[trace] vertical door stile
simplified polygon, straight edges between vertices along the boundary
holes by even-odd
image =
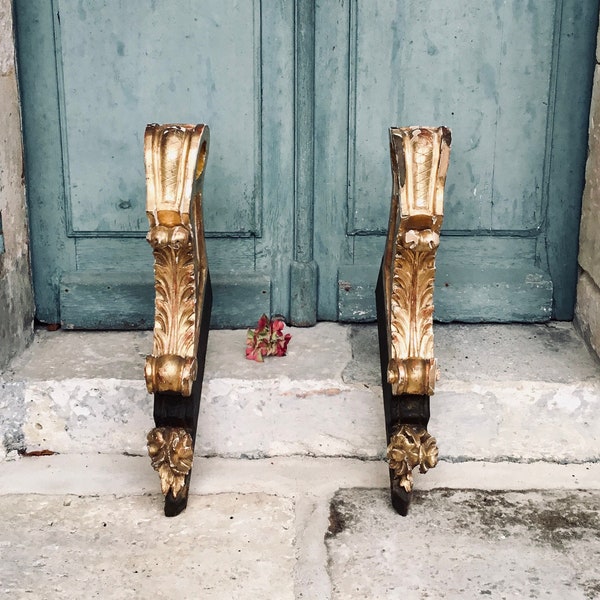
[[[293,260],[290,272],[290,323],[299,326],[309,326],[316,324],[317,312],[317,282],[318,272],[313,252],[314,198],[314,119],[315,65],[315,0],[295,0],[294,53],[294,240]]]

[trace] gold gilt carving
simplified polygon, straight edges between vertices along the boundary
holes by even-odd
[[[147,212],[150,228],[147,238],[153,249],[156,296],[153,353],[146,358],[145,375],[148,392],[167,392],[190,396],[197,371],[197,351],[207,269],[202,217],[202,186],[209,141],[208,127],[201,125],[160,125],[152,124],[147,126],[144,141],[147,193]]]
[[[387,450],[387,455],[390,469],[394,472],[395,477],[406,492],[410,493],[413,488],[413,480],[412,471],[418,465],[421,473],[425,473],[436,465],[438,461],[438,450],[435,438],[430,435],[424,427],[413,426],[404,424],[397,427],[391,438]]]
[[[161,427],[152,429],[147,436],[147,446],[152,466],[160,475],[162,493],[166,496],[170,489],[175,499],[184,487],[185,478],[192,468],[193,456],[193,447],[191,435],[184,429],[180,428]]]
[[[433,352],[433,293],[436,251],[439,243],[443,214],[443,193],[449,158],[451,135],[448,128],[407,127],[390,129],[390,143],[393,183],[389,229],[384,258],[383,269],[389,360],[387,376],[394,395],[408,394],[423,395],[433,394],[438,371]]]

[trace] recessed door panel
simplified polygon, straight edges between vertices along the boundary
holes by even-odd
[[[154,2],[150,0],[81,2],[73,0],[58,0],[59,59],[63,82],[62,95],[66,186],[71,233],[77,236],[115,233],[145,234],[145,177],[141,152],[145,125],[150,122],[209,123],[211,128],[210,168],[206,174],[205,197],[206,230],[210,233],[234,232],[248,235],[259,232],[260,174],[260,64],[260,1],[224,2],[219,0]]]

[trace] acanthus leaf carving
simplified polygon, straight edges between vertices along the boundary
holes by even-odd
[[[204,283],[208,270],[204,242],[202,215],[202,186],[209,139],[208,127],[201,125],[152,125],[147,126],[144,140],[147,189],[147,211],[150,227],[147,238],[152,247],[155,261],[155,318],[153,352],[146,360],[145,374],[148,391],[175,393],[190,396],[197,371],[196,358],[199,334],[199,321],[203,303]]]
[[[392,158],[393,187],[389,230],[383,266],[385,304],[387,313],[389,355],[388,380],[395,395],[407,393],[430,395],[434,392],[437,368],[433,353],[433,294],[435,271],[435,259],[443,216],[443,191],[449,158],[450,132],[447,128],[406,127],[390,129],[390,146]]]

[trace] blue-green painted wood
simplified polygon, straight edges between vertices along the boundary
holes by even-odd
[[[153,272],[118,271],[110,273],[108,277],[105,270],[87,270],[85,271],[69,271],[62,273],[60,283],[61,324],[64,329],[99,329],[114,330],[137,329],[152,329],[154,324]]]
[[[319,318],[328,318],[334,311],[341,320],[346,313],[339,298],[338,275],[327,261],[331,254],[343,265],[369,266],[376,274],[383,250],[382,235],[387,229],[391,186],[387,132],[390,125],[448,125],[454,134],[446,189],[442,246],[449,236],[465,240],[465,244],[454,243],[452,252],[458,285],[474,291],[478,278],[489,302],[479,292],[471,309],[462,301],[454,318],[490,320],[548,320],[548,293],[554,293],[555,318],[569,318],[572,313],[557,310],[559,305],[573,307],[572,282],[576,276],[575,249],[581,191],[578,183],[584,172],[586,128],[598,11],[598,0],[583,5],[572,0],[543,0],[537,3],[512,0],[484,3],[474,0],[458,3],[439,1],[389,3],[383,0],[348,0],[336,3],[317,3],[317,20],[330,35],[317,35],[316,81],[328,81],[316,90],[315,119],[323,141],[317,144],[315,254],[319,267]],[[522,309],[493,292],[484,270],[470,279],[460,274],[463,264],[470,264],[471,238],[478,238],[480,260],[512,288],[520,290],[515,298],[531,296]],[[492,262],[486,247],[495,248],[497,237],[515,239],[515,245],[506,244],[506,254]],[[564,200],[552,190],[560,182],[569,197],[569,215],[561,214]],[[343,100],[337,112],[331,107],[345,85],[349,91],[347,108]],[[526,264],[519,254],[523,239],[529,239]],[[531,285],[527,275],[540,279],[541,285]],[[340,227],[331,223],[344,223],[346,234],[340,234]],[[558,151],[562,162],[548,159]],[[571,119],[578,128],[564,126]],[[566,138],[576,132],[574,144]],[[571,18],[565,26],[565,11]],[[583,18],[586,27],[576,25]]]
[[[487,265],[521,269],[535,263],[538,250],[535,238],[526,237],[494,236],[474,236],[468,237],[462,236],[442,235],[441,242],[436,254],[438,267],[449,267],[453,264],[469,267],[479,267]],[[354,251],[355,264],[360,265],[371,264],[373,256],[383,256],[385,241],[384,236],[360,236],[355,238]]]
[[[77,265],[80,270],[106,270],[110,271],[127,269],[133,271],[141,271],[152,272],[152,249],[144,238],[132,239],[105,238],[100,245],[97,240],[90,238],[77,238],[76,243],[76,257]],[[244,272],[252,272],[254,268],[255,256],[255,244],[253,238],[207,238],[206,243],[208,260],[211,267],[215,272],[225,272],[229,271]],[[115,262],[116,255],[126,257],[126,261]]]
[[[315,39],[315,0],[295,0],[295,28],[294,79],[295,96],[294,101],[295,192],[294,231],[294,261],[291,266],[290,277],[290,321],[292,325],[303,326],[315,325],[317,317],[317,266],[313,259],[314,201],[314,137]]]
[[[262,72],[262,160],[260,164],[263,184],[262,219],[262,236],[255,238],[255,267],[257,271],[269,273],[273,284],[271,290],[271,313],[289,316],[290,282],[290,264],[293,259],[294,187],[294,37],[294,3],[290,0],[261,2],[262,46],[263,65]]]
[[[14,2],[19,82],[21,96],[28,206],[30,222],[30,235],[33,281],[35,293],[36,317],[44,322],[55,323],[60,321],[58,297],[60,273],[75,268],[75,245],[73,240],[66,237],[66,215],[64,205],[64,189],[59,110],[52,4],[47,0],[23,0]]]
[[[211,276],[213,287],[213,295],[217,300],[217,304],[211,316],[211,328],[238,328],[255,327],[259,316],[263,314],[269,314],[271,307],[270,299],[272,288],[270,276],[258,273],[241,273],[221,272]]]
[[[547,136],[548,159],[547,180],[548,207],[546,217],[547,230],[546,243],[550,275],[555,283],[553,313],[555,319],[569,320],[573,318],[576,291],[577,271],[578,237],[582,197],[585,179],[585,164],[587,156],[588,119],[595,60],[599,0],[562,0],[561,5],[560,21],[557,25],[555,61],[554,93],[552,98],[554,117],[553,125]]]
[[[516,267],[476,267],[453,264],[446,266],[438,264],[434,294],[434,320],[442,322],[460,321],[465,322],[542,322],[551,319],[553,283],[544,271],[531,267],[525,269]],[[338,269],[338,308],[340,320],[350,322],[370,322],[376,319],[374,296],[377,279],[377,270],[372,266],[354,265]]]
[[[552,314],[553,283],[546,271],[535,266],[538,251],[535,237],[501,237],[475,236],[471,237],[443,235],[437,254],[434,301],[435,305],[435,320],[445,322],[455,321],[474,322],[548,321]],[[353,322],[372,321],[376,320],[375,291],[379,269],[371,260],[373,256],[382,256],[385,243],[384,236],[364,236],[356,238],[355,257],[357,264],[340,267],[338,274],[338,312],[340,320]]]
[[[145,176],[142,153],[144,128],[148,122],[207,122],[211,128],[210,164],[205,177],[205,225],[207,233],[256,233],[261,231],[254,214],[261,199],[260,160],[261,94],[260,65],[257,57],[260,47],[259,0],[224,3],[220,0],[205,0],[195,8],[187,1],[180,0],[162,3],[123,0],[83,3],[76,0],[54,0],[60,15],[56,25],[60,41],[59,63],[62,69],[63,124],[68,182],[67,193],[69,224],[73,234],[86,235],[111,234],[116,231],[146,235],[147,225],[145,214]],[[92,146],[95,159],[89,160]]]
[[[243,272],[245,278],[278,281],[266,296],[243,295],[253,322],[263,312],[289,314],[290,268],[293,256],[294,176],[294,1],[267,3],[260,1],[223,3],[213,0],[197,4],[184,0],[158,4],[152,0],[83,3],[72,0],[16,0],[22,97],[29,171],[28,188],[32,214],[37,310],[40,320],[63,321],[83,327],[99,322],[92,314],[119,310],[117,303],[107,308],[108,296],[89,294],[74,319],[72,295],[59,294],[59,280],[77,273],[85,283],[87,271],[104,270],[104,283],[112,288],[121,286],[122,272],[152,273],[152,253],[143,239],[147,230],[142,136],[146,122],[208,122],[211,127],[211,147],[205,183],[204,210],[209,260],[213,272]],[[221,326],[240,324],[238,301],[216,290],[213,310]],[[136,286],[126,299],[138,293],[141,305],[148,304],[152,289]]]
[[[355,46],[350,65],[355,91],[351,119],[357,142],[349,158],[356,175],[350,183],[350,231],[383,231],[389,206],[389,160],[387,130],[389,126],[415,124],[433,125],[444,124],[453,129],[452,169],[448,172],[445,229],[488,229],[517,230],[537,228],[541,217],[541,176],[544,159],[543,137],[522,135],[522,131],[545,132],[551,64],[554,0],[546,0],[525,10],[523,1],[486,3],[475,0],[452,3],[442,1],[390,3],[377,0],[373,2],[354,2]]]
[[[453,128],[454,140],[447,189],[443,245],[439,257],[450,256],[457,272],[475,256],[511,284],[528,283],[521,275],[542,274],[542,283],[524,303],[541,309],[536,318],[546,318],[547,272],[552,274],[555,317],[568,318],[572,314],[577,237],[598,0],[540,0],[539,4],[517,0],[451,3],[440,0],[394,3],[383,0],[291,0],[193,4],[187,0],[159,3],[150,0],[83,3],[72,0],[15,0],[37,308],[40,320],[53,321],[60,319],[59,284],[62,274],[103,269],[106,282],[118,272],[151,273],[152,258],[143,239],[146,229],[141,138],[146,121],[207,121],[211,126],[211,152],[206,178],[205,203],[210,262],[220,272],[234,271],[272,280],[270,312],[286,315],[309,307],[314,315],[314,286],[318,285],[318,319],[345,318],[338,299],[338,267],[378,268],[388,216],[390,182],[387,129],[390,125],[445,124]],[[477,293],[482,320],[514,319],[531,311],[515,308],[512,313],[482,278],[490,300]],[[91,295],[82,315],[104,310]],[[515,240],[500,257],[498,239]],[[477,282],[456,275],[467,287]]]
[[[69,271],[62,274],[60,284],[62,326],[67,329],[100,329],[113,330],[136,329],[152,329],[154,324],[154,285],[152,272],[114,272],[108,279],[104,270]],[[215,309],[211,315],[211,328],[239,328],[255,326],[258,315],[269,312],[271,284],[268,276],[255,273],[222,272],[210,274],[213,288],[213,299],[217,300]]]
[[[486,321],[495,322],[529,321],[542,322],[551,319],[553,288],[552,280],[545,271],[535,266],[537,251],[535,239],[526,237],[497,237],[475,236],[471,237],[443,235],[437,254],[434,302],[436,320],[446,322],[454,320],[470,322]],[[371,256],[381,256],[385,243],[384,237],[364,236],[356,239],[355,256],[358,264],[340,267],[338,274],[338,311],[343,321],[373,321],[376,317],[374,292],[379,270],[371,260]]]
[[[312,260],[307,262],[302,262],[296,261],[292,262],[290,269],[290,323],[295,326],[304,327],[315,325],[317,318],[317,292],[318,272],[316,262]]]
[[[315,63],[315,136],[314,141],[315,163],[315,203],[314,256],[318,266],[318,320],[338,320],[337,291],[337,273],[339,265],[353,264],[353,238],[346,236],[347,221],[348,151],[348,112],[349,106],[348,79],[343,75],[348,72],[349,20],[348,0],[335,4],[338,9],[333,11],[331,2],[325,0],[316,2]]]

